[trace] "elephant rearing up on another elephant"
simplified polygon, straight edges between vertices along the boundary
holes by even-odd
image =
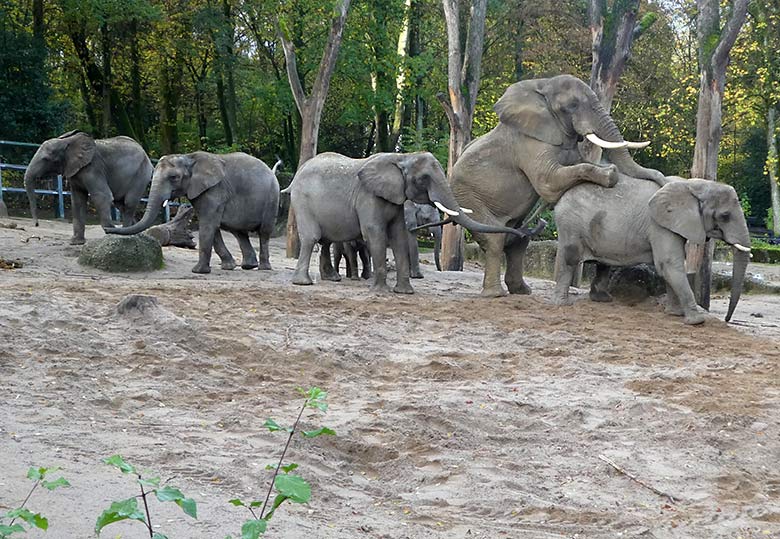
[[[522,81],[511,85],[494,106],[500,122],[493,130],[469,144],[454,166],[451,182],[452,189],[459,203],[473,209],[475,219],[492,225],[517,227],[523,223],[540,196],[552,205],[571,187],[581,182],[588,182],[607,187],[615,186],[618,172],[637,178],[652,180],[661,185],[666,183],[664,175],[659,171],[638,166],[627,152],[630,147],[642,147],[646,144],[625,142],[614,122],[601,105],[596,95],[583,81],[566,74],[552,78]],[[529,240],[476,233],[475,238],[486,253],[482,296],[493,297],[507,294],[500,282],[502,252],[506,254],[507,266],[505,280],[510,293],[527,295],[531,291],[523,279],[523,258]],[[612,164],[604,166],[587,162],[580,153],[578,143],[586,138],[604,148]]]
[[[73,235],[70,244],[85,244],[85,230],[88,196],[97,208],[101,224],[105,228],[113,227],[110,213],[112,202],[120,209],[124,226],[135,224],[135,211],[152,177],[152,164],[142,147],[133,139],[123,136],[96,140],[88,134],[78,131],[72,131],[46,141],[39,147],[25,171],[24,181],[30,203],[31,215],[36,226],[38,226],[35,180],[60,174],[69,180],[72,195]]]
[[[374,266],[374,289],[383,290],[387,288],[386,248],[389,238],[396,262],[397,281],[394,292],[411,294],[408,238],[404,220],[404,202],[408,200],[423,204],[433,204],[452,217],[454,221],[473,231],[511,233],[525,238],[523,231],[501,227],[486,226],[469,218],[466,210],[458,205],[447,183],[443,169],[433,155],[427,152],[407,154],[380,153],[365,159],[352,159],[336,153],[323,153],[308,161],[299,169],[290,187],[291,203],[296,216],[301,244],[300,255],[293,279],[293,284],[312,285],[309,268],[312,251],[316,243],[321,243],[320,266],[321,278],[329,280],[341,280],[331,264],[329,248],[331,242],[348,241],[362,237],[369,245]]]
[[[698,309],[684,269],[685,242],[703,243],[707,237],[723,240],[734,247],[734,259],[731,296],[726,319],[730,319],[740,297],[749,256],[750,237],[736,191],[730,186],[706,180],[679,180],[670,182],[660,189],[655,184],[621,175],[617,185],[610,189],[587,183],[575,186],[562,196],[554,211],[559,237],[557,259],[559,266],[554,301],[559,304],[568,303],[568,292],[573,273],[580,261],[592,260],[614,266],[653,263],[667,283],[667,313],[684,316],[686,324],[699,324],[705,320]],[[591,300],[607,302],[610,298],[606,290],[610,268],[599,265],[591,289]]]
[[[155,168],[146,211],[141,221],[133,226],[105,230],[107,233],[127,235],[139,233],[152,226],[163,204],[172,198],[185,196],[191,201],[199,219],[199,261],[191,270],[195,273],[209,273],[212,246],[222,260],[222,269],[233,270],[236,264],[223,240],[220,229],[233,233],[239,243],[242,253],[242,268],[270,270],[268,244],[276,219],[279,201],[279,184],[273,171],[259,159],[241,152],[219,155],[203,152],[195,152],[190,154],[163,156]],[[251,231],[259,234],[259,263],[248,236]]]

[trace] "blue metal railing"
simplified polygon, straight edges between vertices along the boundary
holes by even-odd
[[[56,213],[57,218],[65,219],[65,209],[64,202],[65,196],[71,197],[71,192],[64,190],[63,176],[59,175],[56,178],[56,190],[44,189],[35,189],[36,195],[55,195],[58,197]],[[2,170],[14,170],[23,172],[27,170],[27,166],[23,165],[4,163],[0,162],[0,202],[3,202],[3,192],[26,193],[26,188],[8,187],[3,186],[2,175]],[[0,145],[18,146],[36,148],[40,146],[39,144],[11,141],[0,140]],[[170,221],[170,207],[181,205],[177,202],[171,202],[164,207],[165,222]],[[119,221],[120,217],[118,210],[112,206],[111,211],[112,219]],[[141,198],[141,202],[148,203],[148,198]]]

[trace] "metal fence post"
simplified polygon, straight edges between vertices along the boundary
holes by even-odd
[[[63,184],[63,180],[62,175],[57,175],[57,183],[58,205],[58,217],[64,219],[65,217],[64,205]]]

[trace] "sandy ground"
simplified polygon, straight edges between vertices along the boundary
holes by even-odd
[[[221,271],[215,256],[212,275],[192,275],[197,252],[165,247],[166,269],[150,274],[114,275],[78,266],[67,223],[48,221],[35,230],[23,219],[13,221],[27,230],[0,228],[0,258],[21,259],[24,267],[0,272],[0,510],[18,504],[27,493],[26,469],[29,465],[61,466],[73,488],[34,494],[29,506],[50,518],[50,531],[25,537],[92,538],[95,519],[110,502],[136,494],[132,480],[99,461],[115,453],[162,476],[198,501],[199,519],[192,521],[171,504],[152,506],[155,526],[172,538],[218,538],[237,533],[248,514],[227,504],[229,498],[261,499],[271,474],[263,467],[278,458],[285,436],[260,428],[268,416],[290,425],[301,402],[295,387],[317,385],[329,391],[330,411],[304,415],[304,429],[327,424],[338,436],[294,440],[289,455],[314,489],[311,503],[281,508],[266,537],[369,538],[780,538],[780,320],[780,298],[745,296],[731,325],[724,324],[725,298],[715,298],[712,316],[703,327],[686,327],[652,300],[634,306],[590,303],[585,295],[571,308],[548,305],[552,282],[530,279],[534,295],[487,300],[477,297],[481,276],[476,265],[461,273],[436,273],[429,265],[413,296],[372,295],[365,281],[317,282],[309,288],[289,285],[294,261],[284,258],[281,240],[272,241],[274,271]],[[127,294],[152,294],[160,307],[144,313],[119,315],[116,306]],[[119,523],[105,529],[104,537],[143,538],[142,525]],[[602,455],[643,483],[613,469]],[[88,227],[88,238],[102,235],[98,227]]]

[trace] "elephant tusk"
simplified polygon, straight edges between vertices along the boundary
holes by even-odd
[[[167,207],[168,203],[169,205],[169,200],[167,199],[163,202],[162,206],[163,208]]]
[[[453,216],[458,216],[459,212],[450,209],[445,206],[439,202],[438,201],[434,201],[434,205],[441,211],[448,215]]]
[[[472,214],[473,212],[473,210],[467,208],[461,207],[460,210],[465,214]]]
[[[607,149],[613,149],[626,148],[628,144],[627,142],[612,142],[604,140],[599,137],[593,133],[591,133],[585,136],[590,142],[602,148]]]
[[[626,142],[627,146],[626,147],[630,149],[641,149],[645,148],[650,145],[650,141],[644,141],[642,142]]]
[[[737,243],[733,244],[733,248],[734,247],[740,251],[749,253],[751,252],[751,248],[749,248]]]

